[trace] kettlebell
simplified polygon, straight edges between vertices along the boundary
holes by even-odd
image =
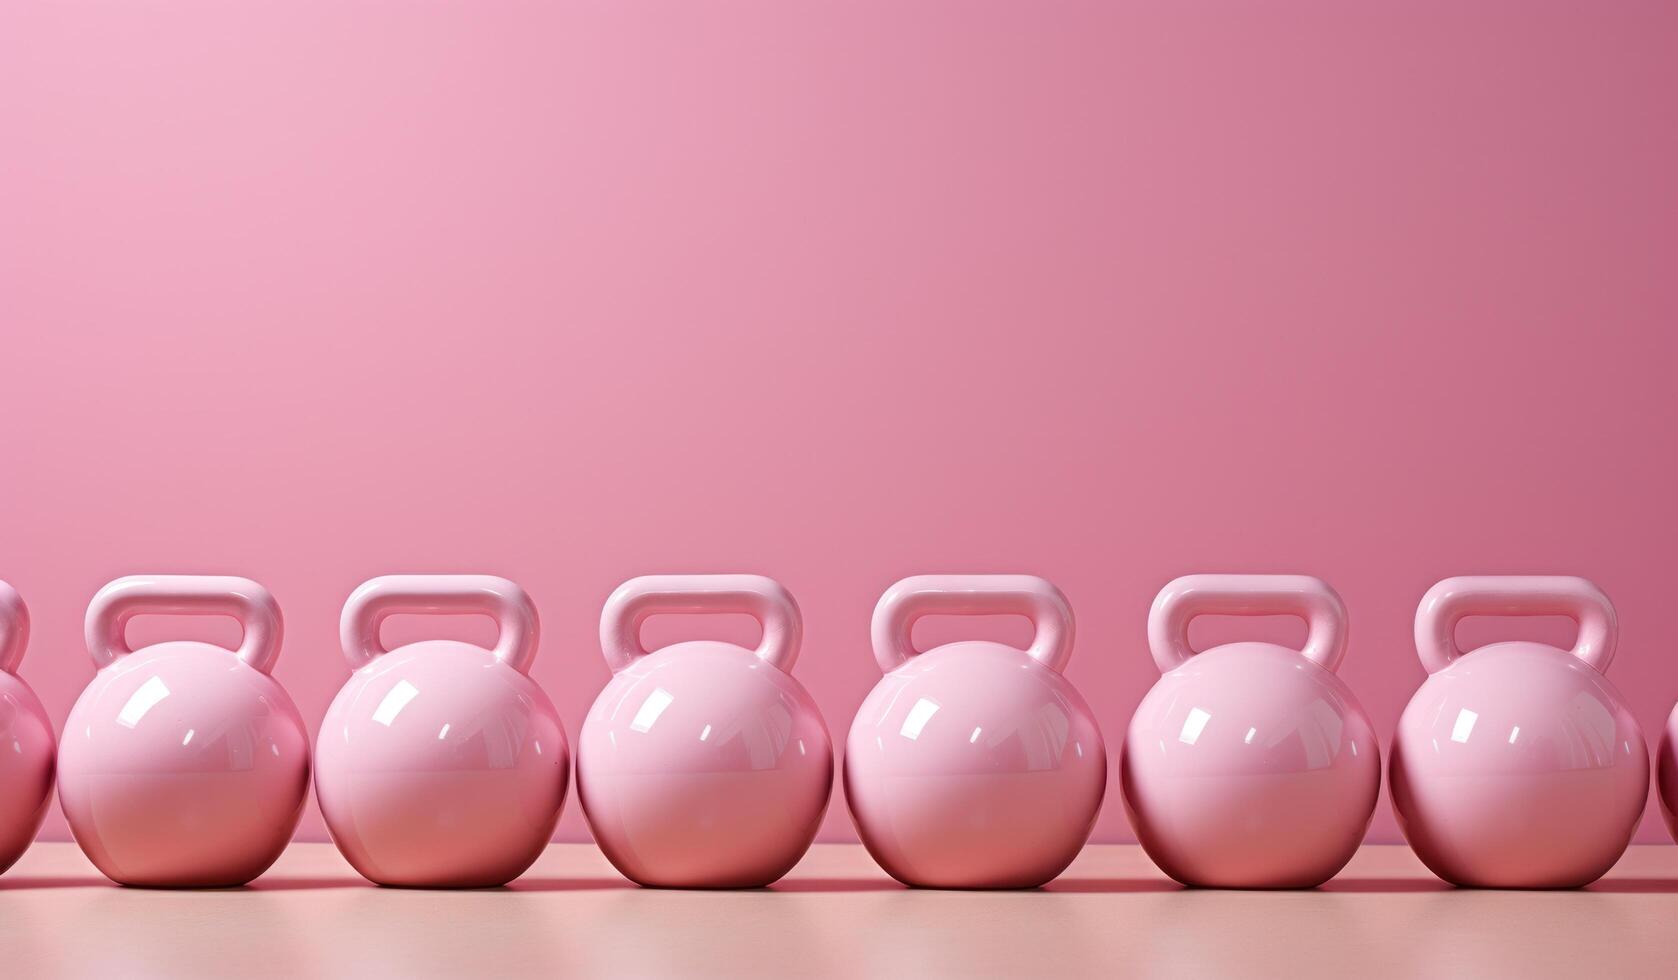
[[[1504,888],[1565,888],[1585,885],[1603,875],[1624,852],[1641,817],[1649,785],[1649,755],[1639,727],[1605,672],[1615,652],[1618,621],[1609,599],[1587,579],[1556,576],[1477,576],[1446,579],[1425,593],[1415,620],[1415,642],[1428,676],[1402,713],[1392,746],[1389,783],[1400,828],[1417,855],[1440,878],[1459,885]],[[1571,651],[1529,641],[1493,643],[1464,654],[1456,645],[1455,630],[1461,619],[1473,615],[1570,617],[1579,625],[1578,638]]]
[[[18,592],[9,584],[0,580],[0,873],[4,873],[30,846],[43,821],[49,805],[55,772],[56,742],[48,715],[32,689],[17,673],[28,643],[30,624],[27,608]]]
[[[1658,748],[1656,765],[1658,792],[1663,818],[1671,836],[1678,841],[1678,706],[1676,706],[1667,719]]]
[[[599,640],[612,676],[582,724],[578,750],[578,796],[596,841],[612,864],[628,879],[648,887],[744,888],[768,885],[786,874],[808,850],[825,814],[834,778],[831,742],[817,706],[791,673],[801,645],[802,619],[793,597],[775,580],[755,575],[657,575],[630,579],[609,596],[602,614]],[[661,613],[744,613],[760,622],[763,637],[755,650],[712,639],[681,642],[648,652],[639,638],[644,620]]]
[[[1091,832],[1104,795],[1107,765],[1103,740],[1090,708],[1062,674],[1073,650],[1073,613],[1061,592],[1044,579],[1021,575],[931,575],[906,578],[883,593],[872,619],[872,651],[884,675],[864,701],[850,729],[844,763],[844,784],[856,830],[868,851],[888,874],[907,885],[946,888],[1030,888],[1054,879],[1074,859]],[[910,637],[915,621],[926,615],[1024,615],[1036,630],[1028,650],[990,641],[955,641],[918,654]]]
[[[1656,765],[1659,796],[1664,821],[1671,836],[1678,841],[1678,705],[1668,716],[1659,745]]]
[[[469,888],[499,886],[521,875],[542,854],[558,821],[569,783],[569,748],[555,707],[528,673],[538,648],[539,624],[536,607],[522,588],[507,579],[484,575],[393,575],[371,579],[349,595],[340,618],[340,640],[352,674],[326,712],[316,752],[316,792],[331,838],[355,870],[374,883],[397,886]],[[426,640],[388,649],[378,635],[382,622],[393,614],[458,614],[478,613],[493,618],[500,632],[493,650],[458,640]]]
[[[1121,780],[1127,814],[1147,855],[1172,878],[1187,885],[1235,888],[1307,888],[1328,880],[1354,856],[1373,815],[1380,783],[1379,743],[1367,715],[1336,671],[1347,649],[1347,617],[1339,595],[1319,578],[1295,575],[1189,575],[1170,582],[1156,598],[1147,621],[1150,650],[1161,675],[1134,714],[1121,755]],[[1306,620],[1310,631],[1300,651],[1265,642],[1234,642],[1196,653],[1187,639],[1190,621],[1202,615],[1294,615]]]
[[[257,877],[279,857],[299,822],[308,789],[310,742],[293,700],[270,674],[280,651],[283,628],[279,607],[266,588],[246,578],[215,576],[141,575],[117,579],[96,593],[87,611],[84,637],[98,672],[70,710],[60,748],[58,782],[61,805],[75,840],[102,874],[121,884],[169,887],[225,887],[241,885]],[[244,633],[237,651],[198,641],[167,641],[132,650],[124,635],[131,617],[147,614],[226,615],[238,621]]]

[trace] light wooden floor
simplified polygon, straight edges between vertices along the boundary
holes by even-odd
[[[1035,893],[909,891],[884,877],[856,845],[819,845],[781,885],[755,893],[640,890],[619,878],[592,845],[555,845],[527,875],[508,888],[464,893],[373,888],[355,876],[329,844],[295,844],[272,871],[247,889],[185,892],[126,889],[107,884],[72,844],[41,843],[0,879],[0,977],[187,978],[191,977],[770,976],[1249,976],[1586,977],[1673,976],[1678,970],[1678,847],[1635,847],[1608,878],[1587,890],[1570,892],[1481,892],[1451,889],[1434,880],[1403,847],[1368,847],[1337,880],[1318,891],[1277,893],[1184,890],[1160,877],[1135,846],[1090,846],[1062,879]]]

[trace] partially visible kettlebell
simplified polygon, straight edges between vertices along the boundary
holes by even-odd
[[[17,673],[28,643],[30,624],[27,608],[17,590],[0,580],[0,874],[7,870],[30,846],[43,821],[50,802],[55,772],[56,742],[49,719],[38,697]]]
[[[1671,836],[1678,841],[1678,706],[1675,707],[1666,721],[1658,747],[1656,768],[1658,792],[1663,818]]]
[[[351,865],[368,880],[387,885],[427,887],[488,887],[504,884],[522,874],[542,854],[558,821],[569,783],[569,749],[556,709],[528,672],[538,648],[539,626],[536,607],[521,587],[503,578],[483,575],[392,575],[372,579],[356,589],[345,603],[339,628],[343,650],[353,672],[326,712],[317,749],[315,791],[332,838]],[[387,650],[379,636],[380,624],[393,614],[479,613],[494,619],[500,632],[494,650],[457,640],[427,640]]]
[[[769,885],[790,871],[812,843],[832,794],[833,758],[829,735],[814,701],[790,673],[800,648],[803,621],[793,597],[775,580],[755,575],[658,575],[631,579],[614,592],[603,609],[600,631],[602,649],[613,674],[582,725],[577,760],[579,798],[595,838],[612,864],[630,880],[652,887],[741,888]],[[648,652],[639,632],[646,618],[663,613],[745,613],[761,623],[762,639],[755,651],[721,641],[691,640]]]
[[[1163,674],[1134,714],[1120,758],[1126,809],[1145,852],[1172,878],[1189,885],[1241,888],[1310,888],[1332,878],[1354,855],[1372,818],[1380,783],[1379,743],[1370,721],[1346,684],[1335,673],[1347,649],[1346,611],[1338,595],[1321,579],[1295,575],[1190,575],[1169,583],[1154,602],[1148,624],[1151,655]],[[1309,634],[1301,651],[1263,642],[1234,642],[1196,653],[1188,643],[1188,626],[1199,615],[1296,615],[1308,622]]]
[[[1659,797],[1664,821],[1671,836],[1678,841],[1678,705],[1669,715],[1659,743],[1656,768]]]
[[[93,598],[86,616],[86,643],[98,670],[69,713],[59,754],[58,786],[61,804],[75,839],[100,871],[118,883],[149,886],[222,887],[241,885],[257,877],[279,857],[299,822],[308,789],[309,741],[297,707],[270,672],[280,652],[283,628],[279,607],[266,589],[249,579],[217,576],[131,576],[111,582]],[[138,614],[223,615],[238,620],[244,633],[237,651],[198,641],[168,641],[133,650],[124,638],[126,623]]]
[[[1071,609],[1061,592],[1042,578],[1019,575],[935,575],[906,578],[885,591],[872,618],[873,651],[884,676],[864,701],[850,730],[844,763],[845,788],[857,832],[872,856],[891,876],[909,885],[950,888],[1029,888],[1058,876],[1079,852],[1091,832],[1105,792],[1107,766],[1103,741],[1092,711],[1062,673],[1072,652],[1074,627]],[[979,615],[1014,614],[1029,618],[1037,633],[1027,651],[991,641],[955,642],[918,654],[910,640],[914,622],[929,614]]]
[[[1637,723],[1605,672],[1615,653],[1618,623],[1610,601],[1595,585],[1579,577],[1487,576],[1446,579],[1427,591],[1416,614],[1415,642],[1428,676],[1402,713],[1392,746],[1389,781],[1399,824],[1416,854],[1439,877],[1459,885],[1504,888],[1561,888],[1582,886],[1599,878],[1616,862],[1631,840],[1645,805],[1650,773],[1648,751]],[[1571,651],[1529,641],[1494,643],[1463,654],[1454,640],[1458,621],[1473,615],[1500,616],[1561,615],[1578,622],[1578,639]]]

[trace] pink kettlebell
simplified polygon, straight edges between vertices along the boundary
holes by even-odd
[[[1139,840],[1151,859],[1173,879],[1188,885],[1237,888],[1306,888],[1326,882],[1353,857],[1372,818],[1380,783],[1379,744],[1369,719],[1336,671],[1347,649],[1346,613],[1338,594],[1319,578],[1292,575],[1190,575],[1169,583],[1155,600],[1148,621],[1149,645],[1162,676],[1137,707],[1120,757],[1125,806]],[[1188,642],[1189,623],[1202,615],[1295,615],[1307,621],[1309,633],[1301,651],[1263,642],[1234,642],[1196,653]]]
[[[4,873],[31,845],[47,811],[54,780],[56,743],[48,715],[31,688],[16,674],[28,642],[30,623],[27,608],[17,590],[0,580],[0,873]]]
[[[1678,841],[1678,705],[1669,715],[1660,740],[1657,757],[1657,780],[1662,814],[1670,835]]]
[[[171,887],[223,887],[241,885],[260,875],[281,855],[300,819],[308,788],[310,742],[296,706],[270,672],[280,652],[283,629],[279,607],[266,589],[246,578],[214,576],[132,576],[116,580],[97,592],[86,613],[86,643],[98,670],[69,713],[59,754],[58,786],[61,804],[75,839],[102,874],[122,884]],[[124,636],[127,621],[139,614],[222,615],[237,619],[244,633],[237,651],[198,641],[171,641],[131,650]]]
[[[1451,578],[1437,584],[1425,594],[1416,617],[1415,638],[1420,658],[1429,675],[1401,715],[1392,746],[1389,783],[1400,826],[1416,854],[1439,877],[1459,885],[1506,888],[1562,888],[1586,885],[1604,874],[1624,852],[1640,820],[1649,787],[1649,756],[1640,729],[1605,673],[1615,651],[1617,619],[1608,598],[1589,581],[1572,577],[1487,576]],[[1515,616],[1562,615],[1578,622],[1578,638],[1571,652],[1536,642],[1497,642],[1463,654],[1453,636],[1460,619],[1476,615]]]
[[[1678,705],[1669,715],[1660,740],[1657,756],[1657,775],[1659,796],[1663,817],[1670,835],[1678,841]]]
[[[863,702],[850,730],[844,762],[845,791],[858,833],[871,855],[892,876],[908,885],[947,888],[1029,888],[1052,880],[1073,860],[1090,834],[1105,792],[1107,766],[1103,741],[1091,709],[1062,674],[1073,648],[1073,613],[1061,592],[1042,578],[1019,575],[934,575],[906,578],[885,591],[872,617],[873,651],[884,676]],[[1029,618],[1037,633],[1027,651],[990,641],[954,642],[917,654],[910,635],[915,621],[928,614],[979,615],[1012,614]]]
[[[538,649],[539,626],[536,608],[522,588],[503,578],[481,575],[394,575],[371,579],[355,590],[345,604],[339,626],[343,650],[353,672],[326,712],[316,752],[316,794],[332,839],[359,874],[378,884],[417,887],[486,887],[502,885],[523,873],[543,852],[559,819],[569,781],[569,749],[556,709],[528,672]],[[379,636],[381,622],[393,614],[457,614],[478,613],[494,619],[500,632],[494,650],[457,640],[428,640],[387,650]]]
[[[606,602],[600,626],[601,646],[613,675],[582,724],[577,759],[579,798],[598,845],[622,874],[641,885],[695,888],[764,887],[785,875],[810,847],[826,810],[833,782],[832,744],[815,702],[790,673],[800,648],[803,621],[793,597],[775,580],[756,575],[671,575],[638,577],[621,585]],[[761,623],[763,637],[755,651],[720,641],[687,641],[649,652],[642,645],[639,631],[646,618],[659,613],[744,613]]]

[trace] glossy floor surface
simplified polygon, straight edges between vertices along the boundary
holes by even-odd
[[[1276,893],[1185,890],[1161,877],[1135,846],[1090,846],[1060,879],[1036,893],[909,891],[882,875],[857,845],[819,845],[774,889],[745,892],[654,891],[630,886],[591,845],[556,845],[509,888],[463,892],[397,890],[367,886],[328,844],[296,844],[251,888],[214,891],[152,891],[110,886],[71,844],[38,843],[0,882],[0,976],[186,978],[237,974],[244,977],[663,976],[1306,976],[1550,977],[1670,975],[1678,946],[1678,846],[1635,846],[1606,879],[1586,890],[1565,892],[1467,891],[1438,883],[1403,847],[1365,847],[1340,876],[1318,891]]]

